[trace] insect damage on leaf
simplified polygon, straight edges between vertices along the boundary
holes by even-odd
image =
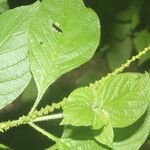
[[[54,32],[61,33],[63,33],[63,31],[60,27],[59,23],[53,23],[52,25]]]

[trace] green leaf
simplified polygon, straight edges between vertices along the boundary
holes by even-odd
[[[12,150],[12,149],[2,144],[0,144],[0,149],[3,150]]]
[[[32,16],[37,9],[38,5],[38,3],[35,4],[35,5],[20,7],[6,12],[0,15],[0,109],[1,109],[16,99],[22,92],[26,87],[30,81],[31,77],[29,66],[28,51],[28,42],[27,29],[29,18],[30,20]]]
[[[99,129],[101,128],[108,123],[109,117],[107,113],[102,108],[102,101],[100,98],[100,94],[98,97],[98,94],[92,89],[88,87],[84,87],[86,88],[80,88],[71,93],[72,94],[68,97],[67,101],[63,107],[63,120],[61,124],[65,125],[69,124],[75,126],[93,126],[91,127],[95,129]]]
[[[108,112],[109,115],[112,123],[113,127],[125,127],[130,125],[140,118],[143,115],[147,108],[150,100],[149,95],[150,82],[150,78],[148,73],[143,74],[129,73],[122,73],[124,74],[119,74],[109,79],[105,80],[101,82],[98,88],[99,94],[102,95],[102,96],[104,103],[103,109]]]
[[[101,129],[100,130],[99,134],[95,135],[94,137],[98,142],[108,146],[112,148],[113,144],[114,135],[113,131],[113,127],[112,127],[111,123],[109,123]],[[94,131],[92,132],[98,133],[98,131]]]
[[[129,59],[130,59],[131,56],[132,44],[131,38],[128,37],[122,41],[117,41],[117,40],[112,42],[111,44],[110,42],[109,49],[110,50],[107,54],[107,58],[109,66],[111,70],[114,70],[124,63]]]
[[[0,13],[2,13],[8,10],[9,8],[7,1],[8,0],[0,0]]]
[[[90,129],[86,128],[80,128],[68,127],[66,128],[65,128],[61,141],[63,143],[58,143],[58,149],[65,150],[71,150],[69,149],[77,150],[81,149],[82,150],[92,150],[90,149],[99,150],[108,150],[108,148],[99,143],[94,140],[92,131]]]
[[[45,91],[48,87],[51,84],[59,77],[63,74],[79,66],[89,60],[93,55],[99,43],[100,35],[100,29],[99,20],[96,14],[90,9],[85,7],[83,2],[80,0],[45,0],[42,4],[40,11],[32,19],[30,30],[30,42],[31,44],[29,53],[30,57],[30,64],[32,73],[38,89],[38,94],[36,102],[32,110],[34,110],[39,102]]]
[[[146,30],[139,31],[141,32],[136,33],[134,40],[135,47],[138,53],[144,49],[144,48],[149,46],[150,44],[150,32],[149,34],[148,30],[144,29]],[[139,65],[143,64],[145,61],[150,60],[150,52],[148,52],[148,53],[140,58]]]
[[[124,128],[120,129],[120,128],[114,130],[115,132],[115,137],[116,137],[114,145],[114,150],[127,150],[127,149],[131,150],[135,150],[140,149],[140,148],[147,138],[149,134],[150,130],[150,107],[149,107],[146,113],[135,123],[131,126]]]
[[[111,124],[115,127],[124,127],[128,126],[132,124],[136,121],[143,115],[147,108],[150,100],[149,98],[150,96],[149,92],[150,84],[150,79],[149,74],[123,73],[102,81],[96,88],[90,87],[80,88],[71,93],[66,102],[63,106],[63,119],[62,124],[68,125],[79,126],[91,126],[95,129],[99,129],[108,123],[109,120],[111,120]]]

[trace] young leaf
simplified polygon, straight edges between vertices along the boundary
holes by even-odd
[[[95,91],[88,87],[84,87],[86,88],[80,88],[71,93],[72,94],[68,97],[67,101],[63,107],[63,120],[61,124],[65,125],[69,124],[75,126],[93,126],[91,127],[95,129],[99,129],[101,128],[108,123],[109,117],[107,113],[102,108],[102,101],[100,97],[99,98],[97,94]]]
[[[149,134],[150,130],[150,107],[149,107],[146,113],[135,123],[131,126],[124,128],[120,129],[120,128],[114,130],[115,132],[115,136],[116,138],[114,144],[114,150],[125,150],[129,149],[132,150],[136,150],[140,148],[147,138]]]
[[[69,149],[77,150],[81,149],[82,150],[92,150],[90,149],[99,150],[108,150],[107,147],[106,147],[99,143],[94,140],[93,135],[91,130],[87,128],[81,128],[77,127],[79,128],[70,127],[66,127],[63,134],[61,141],[63,143],[58,143],[58,149],[65,150],[71,150]],[[67,147],[68,149],[65,148]]]
[[[108,124],[101,129],[100,128],[100,133],[94,136],[94,137],[98,142],[108,146],[112,148],[113,144],[114,135],[113,131],[113,127],[112,127],[111,123],[108,123]],[[98,131],[94,131],[97,133],[98,133]]]
[[[0,15],[0,109],[1,109],[14,100],[19,96],[26,87],[28,84],[31,78],[30,70],[29,69],[28,48],[28,43],[27,28],[29,19],[32,17],[38,6],[38,2],[36,4],[29,6],[20,7],[6,12]]]
[[[38,94],[37,99],[33,107],[32,111],[35,109],[45,91],[48,87],[51,84],[59,77],[63,74],[79,66],[89,60],[93,55],[99,43],[100,35],[100,29],[99,20],[96,14],[90,9],[85,7],[83,2],[80,0],[44,0],[41,8],[39,12],[33,17],[30,28],[30,42],[31,44],[29,53],[30,57],[30,64],[32,73],[38,89]]]
[[[9,8],[7,1],[8,0],[0,0],[0,13],[2,13],[8,10]]]
[[[134,37],[134,42],[136,49],[138,53],[145,47],[146,47],[150,45],[150,32],[149,34],[148,30],[143,30],[137,33],[136,34],[135,39]],[[150,59],[150,52],[147,53],[147,54],[140,58],[139,65],[143,64],[144,62]]]
[[[115,76],[107,80],[104,80],[99,86],[97,90],[102,97],[104,101],[104,104],[103,109],[107,111],[109,114],[113,127],[125,127],[130,125],[140,118],[143,115],[147,108],[150,100],[149,96],[150,80],[149,75],[148,73],[144,74],[127,73],[123,73]]]

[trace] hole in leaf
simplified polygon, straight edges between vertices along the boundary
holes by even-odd
[[[41,41],[40,44],[41,45],[44,43]]]
[[[60,33],[64,32],[63,31],[59,26],[59,24],[57,23],[53,23],[52,26],[55,32]]]

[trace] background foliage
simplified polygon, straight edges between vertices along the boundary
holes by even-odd
[[[107,72],[113,71],[117,67],[123,63],[133,55],[137,53],[149,44],[150,40],[150,21],[149,17],[150,11],[150,1],[148,0],[107,0],[85,0],[86,6],[90,7],[96,11],[101,20],[102,32],[101,44],[98,49],[95,55],[89,62],[74,70],[66,74],[62,77],[57,80],[47,91],[43,98],[43,101],[41,102],[39,107],[45,106],[47,104],[51,104],[51,100],[56,101],[61,99],[64,97],[69,95],[69,93],[78,87],[87,85],[92,82],[107,74]],[[11,129],[10,131],[0,135],[0,142],[9,146],[17,150],[34,150],[32,149],[40,150],[48,147],[52,144],[49,140],[38,133],[28,126],[22,126],[20,127]],[[9,119],[15,119],[24,114],[26,114],[33,104],[33,100],[36,98],[37,90],[33,79],[30,84],[27,88],[17,100],[5,108],[0,112],[0,118],[2,122]],[[130,67],[127,71],[135,72],[144,72],[145,70],[150,71],[150,51],[149,53],[133,64]],[[62,127],[57,128],[53,126],[59,123],[57,122],[47,122],[39,124],[46,129],[60,136],[62,132]],[[32,3],[35,1],[29,0],[15,0],[13,1],[9,0],[8,2],[10,8],[14,8],[18,6]],[[148,139],[141,149],[146,150],[150,149],[150,140]],[[0,1],[0,10],[1,13],[8,9],[8,6],[3,3],[1,6],[1,0]]]

